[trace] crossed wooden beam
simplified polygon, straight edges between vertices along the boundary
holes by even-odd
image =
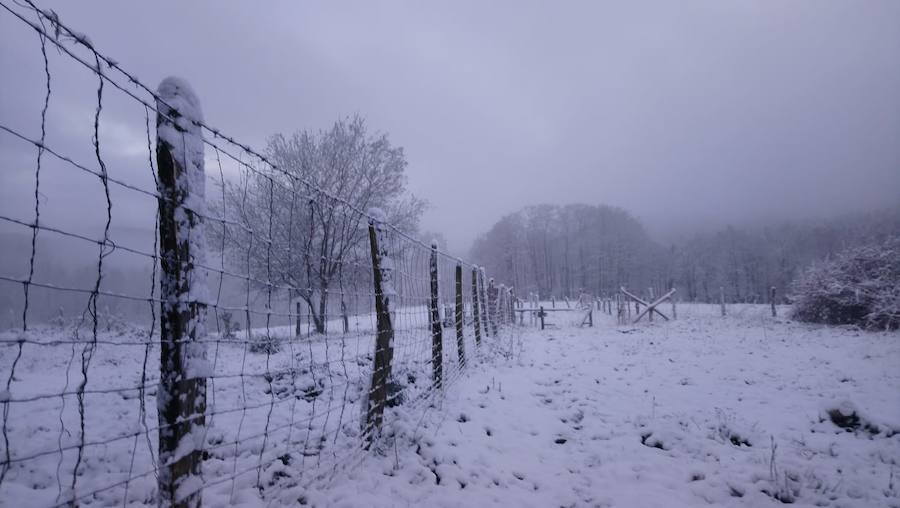
[[[650,303],[631,293],[621,286],[620,291],[627,296],[637,302],[645,306],[645,309],[637,315],[633,322],[636,323],[646,314],[652,312],[656,313],[668,322],[669,318],[656,308],[659,304],[670,298],[676,291],[674,288],[651,303]]]

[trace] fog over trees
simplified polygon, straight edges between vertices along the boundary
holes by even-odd
[[[705,302],[717,301],[722,287],[729,302],[766,302],[769,288],[776,287],[779,302],[790,298],[790,285],[811,262],[828,257],[849,246],[880,241],[900,233],[900,211],[889,210],[811,221],[784,222],[764,225],[730,226],[716,231],[691,235],[673,243],[662,244],[649,235],[639,220],[625,210],[607,206],[578,204],[561,206],[545,204],[525,208],[502,218],[476,240],[471,253],[473,259],[501,279],[514,281],[519,294],[537,292],[542,298],[574,296],[581,292],[607,296],[622,286],[643,292],[652,287],[658,292],[675,287],[683,300]]]

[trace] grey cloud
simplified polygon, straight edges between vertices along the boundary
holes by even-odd
[[[462,251],[500,216],[535,202],[609,203],[632,210],[658,232],[701,224],[769,218],[807,217],[900,204],[900,3],[890,1],[844,2],[599,2],[293,3],[135,2],[42,2],[150,85],[169,75],[185,76],[199,93],[209,122],[260,148],[273,133],[326,126],[339,117],[358,112],[408,151],[410,189],[433,203],[422,227],[445,234],[453,250]],[[42,83],[37,37],[2,21],[0,118],[36,132]],[[93,85],[90,78],[51,53],[55,116],[70,112],[82,127],[66,129],[57,121],[50,139],[88,158]],[[108,144],[120,172],[141,171],[143,111],[123,105],[109,105]],[[2,197],[18,209],[31,166],[16,170],[28,158],[11,152],[2,136]],[[78,199],[70,190],[52,199]],[[76,188],[91,193],[89,179]],[[121,140],[120,154],[110,145]]]

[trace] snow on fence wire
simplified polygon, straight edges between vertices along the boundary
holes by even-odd
[[[515,339],[514,291],[495,284],[482,270],[411,238],[375,209],[367,211],[276,166],[267,157],[204,123],[198,99],[186,82],[168,77],[155,91],[96,49],[90,40],[29,0],[12,4],[0,0],[5,23],[35,34],[46,80],[37,134],[0,118],[0,139],[11,146],[33,149],[34,208],[0,212],[0,224],[27,232],[31,243],[21,259],[6,260],[0,284],[22,288],[16,329],[0,333],[0,401],[3,409],[0,460],[0,498],[34,506],[155,504],[189,506],[243,502],[251,495],[273,500],[357,464],[371,448],[379,448],[392,423],[416,420],[484,349]],[[68,152],[47,139],[53,120],[53,56],[94,79],[91,150]],[[103,210],[94,229],[55,224],[45,204],[46,171],[83,174],[99,183],[92,196],[78,196],[85,208],[98,199]],[[143,169],[108,162],[117,140],[104,125],[104,108],[114,99],[136,107],[146,140]],[[42,236],[96,249],[88,285],[59,279],[41,254]],[[144,210],[138,217],[152,234],[146,246],[119,240],[116,210]],[[124,255],[147,274],[145,283],[113,287],[111,268]],[[49,324],[44,303],[50,301],[80,309],[74,318],[63,312]]]

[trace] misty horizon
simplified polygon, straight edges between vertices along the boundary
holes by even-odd
[[[654,236],[669,242],[695,231],[748,223],[802,221],[896,207],[900,204],[900,93],[900,32],[891,21],[900,18],[900,6],[891,2],[870,2],[864,10],[843,3],[739,4],[727,6],[701,2],[689,6],[581,6],[455,4],[454,9],[358,5],[352,11],[320,5],[263,10],[241,5],[216,5],[220,20],[208,23],[208,9],[200,4],[182,7],[157,45],[151,27],[171,10],[142,5],[47,3],[60,17],[90,34],[91,40],[152,84],[173,73],[187,79],[198,92],[208,122],[262,149],[271,135],[305,129],[315,131],[353,113],[363,115],[372,131],[388,133],[392,143],[405,149],[409,190],[431,204],[422,217],[421,229],[444,234],[451,250],[462,254],[497,220],[528,205],[583,203],[622,207],[640,219]],[[43,74],[38,62],[21,57],[38,44],[34,35],[23,44],[9,44],[21,31],[7,21],[0,67],[17,70],[9,92],[0,96],[0,117],[32,120],[40,109]],[[91,96],[72,94],[67,83],[75,71],[56,65],[53,102],[60,115],[47,140],[66,150],[89,138],[92,110],[74,104]],[[123,121],[127,112],[114,103],[104,110],[119,146],[105,142],[114,175],[144,163],[146,144],[140,125]],[[3,172],[2,201],[17,204],[22,200],[20,172]],[[29,148],[8,146],[3,157],[30,171]],[[252,91],[258,79],[270,85],[265,94]]]

